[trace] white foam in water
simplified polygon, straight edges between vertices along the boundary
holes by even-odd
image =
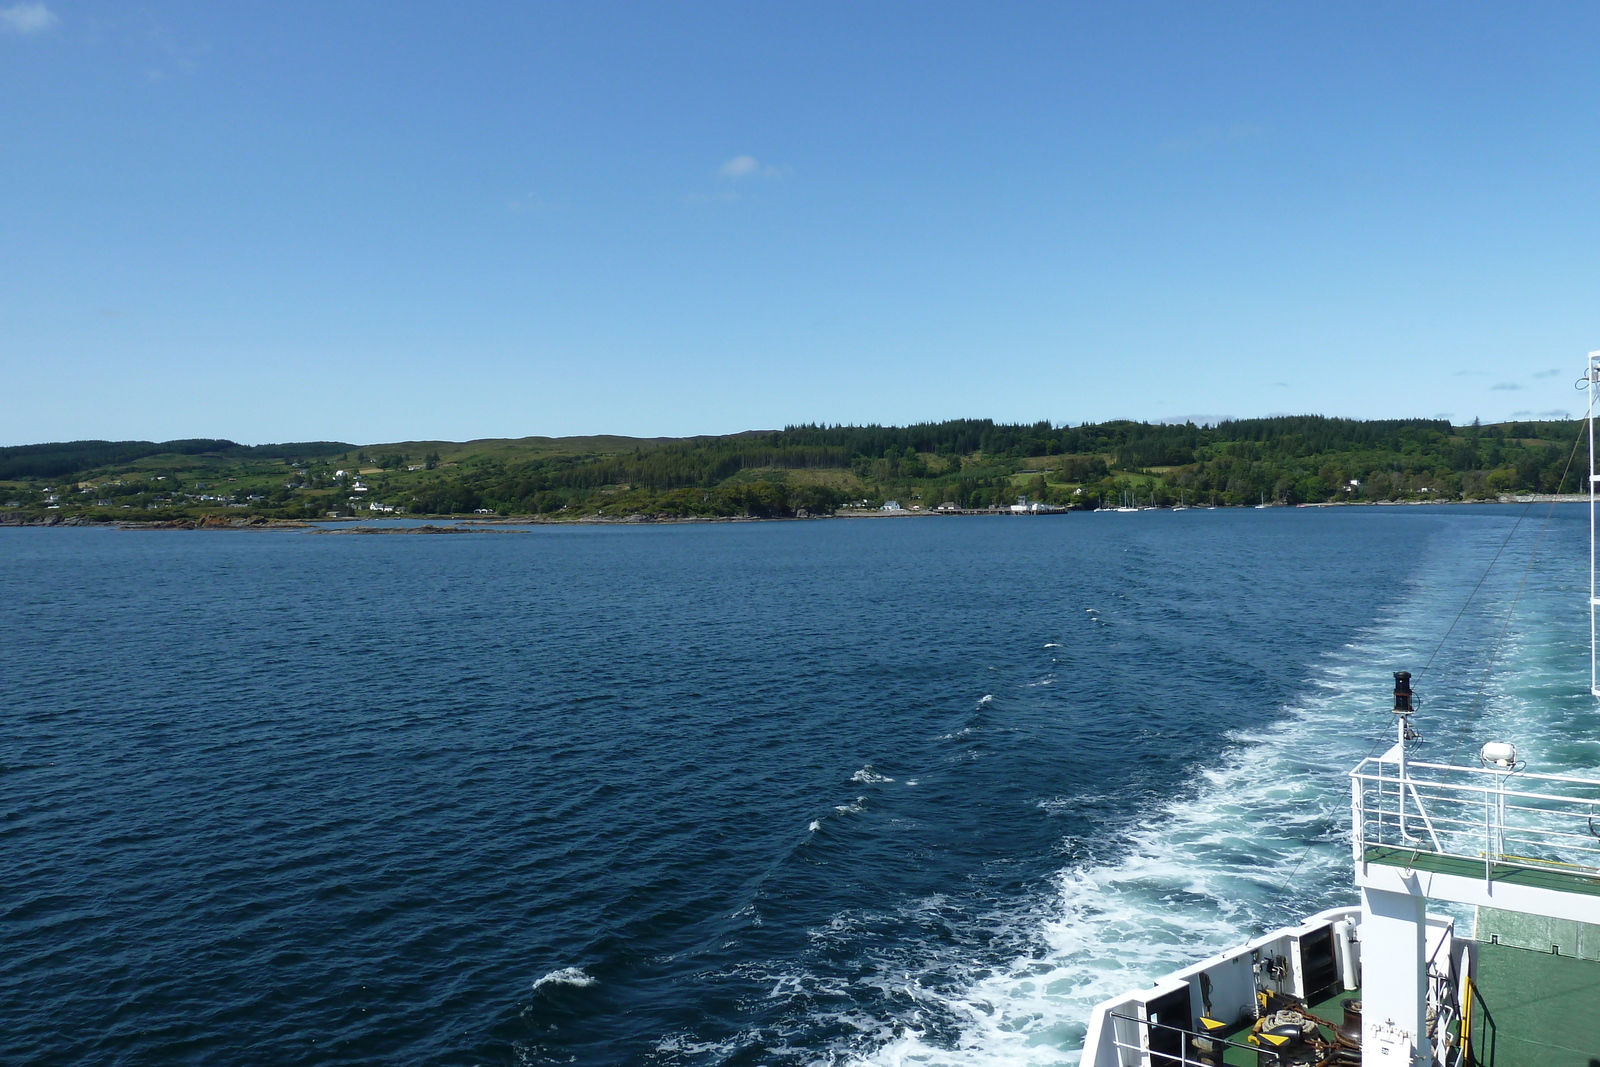
[[[893,984],[959,1026],[959,1039],[933,1038],[914,1012],[894,1038],[860,1041],[852,1051],[836,1049],[834,1062],[902,1067],[1036,1067],[1077,1063],[1090,1011],[1101,1000],[1149,984],[1155,977],[1322,909],[1358,901],[1349,878],[1347,770],[1386,740],[1392,724],[1384,703],[1394,662],[1421,662],[1439,639],[1442,606],[1460,607],[1459,574],[1418,582],[1395,615],[1311,669],[1307,694],[1275,726],[1249,734],[1230,734],[1212,768],[1201,771],[1194,792],[1145,818],[1127,850],[1107,862],[1072,866],[1058,873],[1052,893],[1021,920],[1034,951],[997,970],[978,970],[955,995]],[[1451,754],[1450,732],[1498,733],[1555,745],[1549,729],[1570,716],[1549,705],[1551,691],[1586,693],[1586,676],[1574,684],[1556,675],[1572,666],[1571,648],[1539,656],[1522,647],[1507,647],[1477,720],[1442,705],[1432,725],[1441,740],[1425,758],[1443,761]],[[1553,588],[1526,594],[1517,615],[1529,630],[1547,626],[1538,607],[1567,592]],[[1600,759],[1600,739],[1589,736],[1584,752]],[[1471,759],[1470,746],[1458,745],[1457,762]],[[1071,806],[1073,798],[1055,798],[1041,804]],[[1428,730],[1426,695],[1419,725]],[[1528,690],[1541,690],[1544,700],[1527,699]],[[1444,565],[1462,567],[1459,556]]]
[[[662,1039],[656,1046],[657,1053],[673,1055],[677,1058],[693,1059],[708,1058],[714,1062],[737,1047],[737,1040],[709,1041],[696,1041],[683,1034],[674,1034]]]
[[[850,781],[865,784],[877,784],[893,782],[894,778],[875,773],[870,764],[851,775]]]
[[[555,971],[549,972],[534,982],[532,988],[536,990],[547,986],[562,985],[577,987],[587,987],[596,984],[596,979],[588,975],[579,967],[568,967]]]
[[[1289,914],[1270,914],[1292,869],[1300,863],[1291,896],[1304,903],[1294,911],[1307,914],[1340,901],[1326,899],[1344,852],[1335,837],[1349,802],[1330,779],[1362,756],[1370,743],[1348,730],[1346,714],[1328,714],[1338,697],[1327,696],[1304,708],[1291,720],[1257,735],[1241,735],[1191,799],[1169,805],[1133,835],[1133,847],[1111,863],[1068,868],[1057,875],[1054,894],[1031,915],[1044,950],[1041,957],[1023,956],[939,1006],[962,1021],[962,1034],[955,1050],[938,1046],[913,1029],[856,1062],[899,1065],[1039,1065],[1076,1063],[1089,1012],[1100,1000],[1146,984],[1156,976],[1245,939],[1260,926],[1288,921]],[[1367,693],[1387,679],[1378,671],[1358,686]],[[1306,836],[1328,838],[1306,853]]]

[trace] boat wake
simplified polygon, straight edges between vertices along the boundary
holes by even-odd
[[[1350,904],[1348,768],[1389,742],[1393,724],[1383,700],[1394,668],[1427,659],[1451,614],[1443,611],[1452,583],[1424,572],[1392,614],[1311,668],[1304,694],[1277,724],[1263,730],[1227,734],[1225,751],[1193,781],[1190,793],[1141,818],[1102,859],[1092,855],[1090,843],[1065,842],[1068,852],[1086,856],[1057,873],[1050,890],[1012,921],[1017,953],[1004,967],[979,967],[951,993],[915,992],[923,1011],[905,1014],[893,1039],[830,1060],[859,1065],[950,1067],[1028,1067],[1077,1063],[1091,1010],[1101,1000],[1147,984],[1158,975],[1325,908]],[[1514,648],[1484,692],[1464,665],[1480,662],[1509,598],[1492,583],[1456,632],[1463,652],[1443,658],[1429,675],[1439,699],[1438,740],[1422,759],[1448,759],[1462,730],[1496,730],[1557,743],[1562,726],[1534,716],[1557,676],[1553,661],[1582,653],[1581,647]],[[1481,709],[1471,717],[1456,714],[1472,700]],[[1600,740],[1588,740],[1590,761],[1600,754]],[[1072,805],[1072,798],[1055,798],[1049,806]]]
[[[893,1041],[845,1062],[890,1065],[1039,1065],[1076,1063],[1091,1009],[1098,1002],[1288,920],[1347,901],[1348,805],[1341,775],[1373,746],[1373,732],[1390,724],[1369,711],[1366,734],[1349,731],[1349,695],[1369,693],[1388,679],[1381,671],[1360,672],[1353,661],[1369,659],[1373,648],[1344,649],[1348,662],[1327,667],[1328,682],[1287,721],[1258,733],[1232,735],[1230,748],[1214,768],[1205,771],[1193,794],[1170,804],[1127,835],[1125,849],[1101,862],[1080,862],[1057,873],[1051,894],[1036,902],[1019,924],[1033,927],[1018,957],[939,1003],[940,1015],[960,1020],[960,1037],[951,1043],[946,1026],[932,1034],[909,1024]]]

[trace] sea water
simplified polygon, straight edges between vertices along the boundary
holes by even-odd
[[[1587,685],[1586,512],[1539,505],[1191,511],[1020,517],[559,528],[449,536],[332,537],[309,533],[0,529],[0,1061],[9,1064],[1075,1064],[1092,1004],[1259,931],[1353,899],[1348,866],[1348,768],[1388,739],[1390,672],[1414,671],[1424,758],[1468,760],[1485,739],[1514,740],[1536,770],[1595,773],[1600,742]]]

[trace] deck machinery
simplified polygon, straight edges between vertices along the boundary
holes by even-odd
[[[1294,1064],[1327,1067],[1600,1067],[1600,778],[1534,773],[1512,742],[1489,742],[1467,766],[1412,760],[1407,746],[1417,738],[1409,673],[1397,672],[1394,695],[1394,743],[1383,755],[1363,760],[1350,772],[1352,867],[1360,903],[1312,915],[1299,925],[1277,930],[1096,1006],[1089,1022],[1080,1067],[1289,1067]],[[1589,392],[1590,618],[1600,616],[1596,571],[1595,399],[1600,387],[1600,356],[1591,352],[1583,386]],[[1600,696],[1595,668],[1600,625],[1591,623],[1591,691]]]

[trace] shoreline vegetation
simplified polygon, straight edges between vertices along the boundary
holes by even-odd
[[[1575,456],[1582,420],[1453,425],[1443,420],[1363,420],[1286,416],[1201,426],[1120,421],[1076,426],[961,420],[901,427],[808,425],[714,437],[644,439],[612,436],[356,445],[337,441],[245,446],[222,440],[151,442],[81,441],[0,448],[0,525],[112,525],[141,529],[293,529],[332,519],[439,518],[489,524],[723,521],[833,517],[898,517],[1185,506],[1312,506],[1587,499]]]

